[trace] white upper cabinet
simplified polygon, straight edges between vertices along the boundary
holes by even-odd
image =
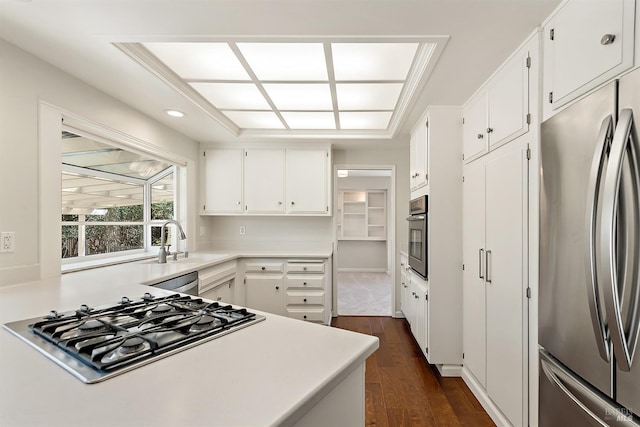
[[[537,64],[538,40],[534,36],[530,41],[512,55],[483,87],[466,105],[464,109],[464,119],[463,142],[465,162],[469,162],[506,143],[515,139],[528,132],[531,118],[529,106],[529,97],[530,75],[537,72]]]
[[[286,209],[288,213],[301,214],[328,214],[329,210],[328,196],[329,170],[329,152],[325,149],[316,149],[312,150],[286,150],[286,196],[287,204]]]
[[[242,195],[243,187],[243,155],[244,153],[242,149],[213,149],[204,151],[203,186],[203,214],[239,214],[243,212],[243,199]]]
[[[422,118],[411,132],[410,145],[410,187],[412,191],[422,187],[427,184],[428,172],[428,118]]]
[[[556,109],[564,105],[590,90],[628,69],[633,65],[635,4],[634,0],[569,0],[560,7],[549,19],[544,26],[543,42],[545,67],[543,76],[544,110],[544,119],[550,117]]]
[[[511,58],[502,69],[497,77],[488,87],[488,108],[489,114],[488,118],[489,124],[488,128],[490,149],[496,148],[501,145],[518,137],[528,131],[529,103],[528,89],[529,53],[528,49],[523,49]]]
[[[203,153],[202,172],[202,208],[201,215],[276,215],[331,216],[330,183],[331,153],[329,148],[323,147],[298,149],[282,148],[225,148],[208,149]]]
[[[480,155],[485,154],[488,150],[488,136],[486,135],[487,119],[487,95],[484,91],[482,94],[473,100],[467,105],[464,111],[463,142],[463,151],[465,160],[472,160]]]
[[[246,149],[245,154],[245,176],[244,183],[245,205],[245,212],[249,214],[280,214],[285,213],[285,149]]]

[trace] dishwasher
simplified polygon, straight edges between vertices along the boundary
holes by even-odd
[[[151,286],[163,289],[186,294],[196,296],[198,295],[198,272],[194,270],[194,272],[173,278],[168,280],[153,284]]]

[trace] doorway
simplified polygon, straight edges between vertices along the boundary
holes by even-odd
[[[335,169],[335,214],[334,218],[335,276],[334,309],[338,316],[343,315],[392,316],[395,299],[393,290],[394,264],[393,258],[395,237],[395,196],[394,192],[395,170],[393,166],[355,166],[337,165]]]

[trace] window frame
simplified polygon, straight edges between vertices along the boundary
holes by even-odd
[[[78,221],[62,221],[62,204],[58,215],[61,231],[63,226],[78,226],[78,255],[74,257],[63,258],[60,252],[61,268],[63,272],[75,270],[76,265],[91,267],[107,263],[111,261],[124,262],[155,256],[158,246],[152,246],[152,227],[158,227],[167,220],[151,220],[152,185],[173,173],[173,219],[179,219],[181,194],[180,177],[186,164],[182,164],[175,159],[165,158],[154,153],[138,149],[135,145],[119,139],[101,137],[81,129],[63,124],[62,130],[134,153],[149,157],[172,165],[146,180],[97,170],[64,164],[60,160],[61,174],[66,172],[95,177],[100,177],[115,181],[142,186],[143,194],[143,221],[114,222],[96,221],[81,221],[79,216]],[[94,225],[114,225],[118,226],[135,225],[143,225],[143,248],[100,254],[86,255],[84,242],[86,235],[84,231],[86,227]],[[177,233],[171,233],[168,243],[174,248],[178,248]]]

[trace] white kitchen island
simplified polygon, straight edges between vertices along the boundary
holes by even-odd
[[[364,426],[364,360],[378,348],[378,338],[273,315],[262,312],[266,320],[96,384],[85,384],[4,328],[0,330],[0,426],[225,426]],[[174,275],[190,267],[175,265],[137,268],[135,264],[117,266],[70,274],[57,278],[0,288],[0,324],[45,315],[51,310],[67,311],[85,304],[96,306],[118,301],[122,296],[139,297],[150,290],[155,296],[171,293],[139,284],[167,274]]]

